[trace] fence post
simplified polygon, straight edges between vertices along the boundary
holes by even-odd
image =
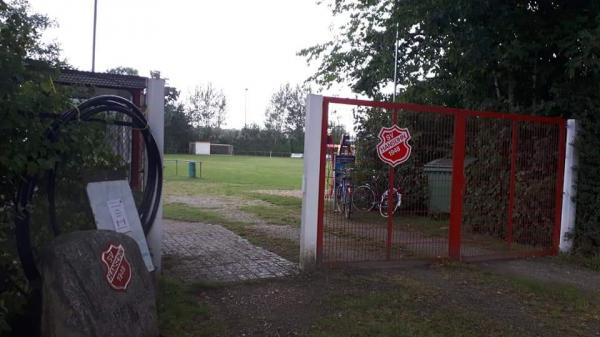
[[[464,178],[464,166],[466,135],[466,116],[462,113],[456,113],[454,116],[454,136],[453,153],[452,176],[451,214],[450,218],[449,239],[449,257],[453,259],[460,259],[461,255],[461,235],[462,213],[463,200]]]
[[[301,269],[309,269],[315,266],[317,261],[319,233],[318,224],[322,215],[321,203],[322,191],[320,190],[322,137],[323,105],[323,97],[321,96],[310,94],[307,98],[305,149],[306,157],[304,161],[304,171],[302,183],[302,191],[303,195],[302,204],[300,239],[300,253],[299,260]]]
[[[562,209],[559,248],[561,252],[569,252],[572,247],[572,242],[569,234],[574,230],[576,213],[576,181],[577,176],[575,171],[578,164],[578,159],[575,144],[577,132],[577,121],[573,119],[567,120],[566,141],[565,146],[564,177],[562,191]]]

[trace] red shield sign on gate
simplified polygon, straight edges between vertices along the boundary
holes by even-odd
[[[109,284],[113,289],[120,290],[126,290],[127,287],[131,279],[132,272],[131,271],[131,267],[125,255],[125,248],[120,243],[117,247],[111,243],[106,251],[102,252],[101,259],[107,267],[106,274],[105,276]]]
[[[407,143],[411,138],[408,128],[400,128],[395,124],[391,127],[383,127],[380,131],[378,136],[380,140],[377,146],[378,157],[384,162],[394,167],[405,162],[409,159],[411,152],[411,146]]]

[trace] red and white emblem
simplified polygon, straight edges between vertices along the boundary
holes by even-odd
[[[380,159],[384,162],[394,167],[405,162],[409,159],[411,152],[411,146],[407,143],[411,138],[408,128],[400,128],[395,124],[391,127],[383,127],[380,131],[378,136],[380,140],[377,146],[377,152]]]
[[[106,274],[106,278],[109,284],[113,289],[120,290],[126,290],[132,276],[131,267],[125,255],[125,248],[120,244],[117,246],[110,244],[107,250],[101,253],[101,259],[107,267]]]

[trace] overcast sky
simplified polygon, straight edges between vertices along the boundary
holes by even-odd
[[[103,71],[118,66],[128,66],[138,69],[141,76],[149,76],[149,70],[160,70],[162,76],[168,79],[168,84],[181,90],[184,96],[195,86],[210,82],[223,90],[228,101],[227,127],[240,127],[244,125],[245,88],[247,88],[247,121],[262,124],[265,109],[273,92],[283,83],[301,83],[313,72],[315,65],[309,68],[304,58],[295,55],[300,49],[330,40],[333,36],[333,19],[326,5],[317,5],[315,0],[195,0],[98,0],[96,71]],[[93,13],[93,0],[30,0],[32,10],[47,15],[57,23],[58,27],[49,30],[44,38],[57,41],[61,47],[63,57],[72,65],[81,70],[91,70]],[[329,90],[324,94],[337,95],[348,90]]]

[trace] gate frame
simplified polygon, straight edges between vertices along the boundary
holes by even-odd
[[[421,113],[435,113],[453,116],[454,122],[453,162],[450,222],[448,240],[449,258],[461,261],[461,232],[464,185],[465,181],[464,168],[467,117],[499,119],[513,121],[512,139],[516,138],[515,128],[516,122],[530,122],[557,125],[559,129],[558,141],[559,145],[556,172],[554,222],[552,233],[552,248],[537,255],[558,255],[561,238],[561,219],[563,203],[563,189],[565,170],[565,155],[567,139],[567,120],[563,118],[525,115],[483,111],[408,103],[396,103],[324,96],[308,94],[307,101],[304,172],[302,184],[303,195],[300,238],[300,268],[309,269],[321,262],[323,249],[324,229],[323,219],[324,209],[328,117],[330,104],[337,104],[387,109],[390,113],[404,110]],[[509,194],[509,205],[514,205],[514,193]],[[516,154],[511,150],[511,162]],[[526,256],[535,255],[530,253]]]

